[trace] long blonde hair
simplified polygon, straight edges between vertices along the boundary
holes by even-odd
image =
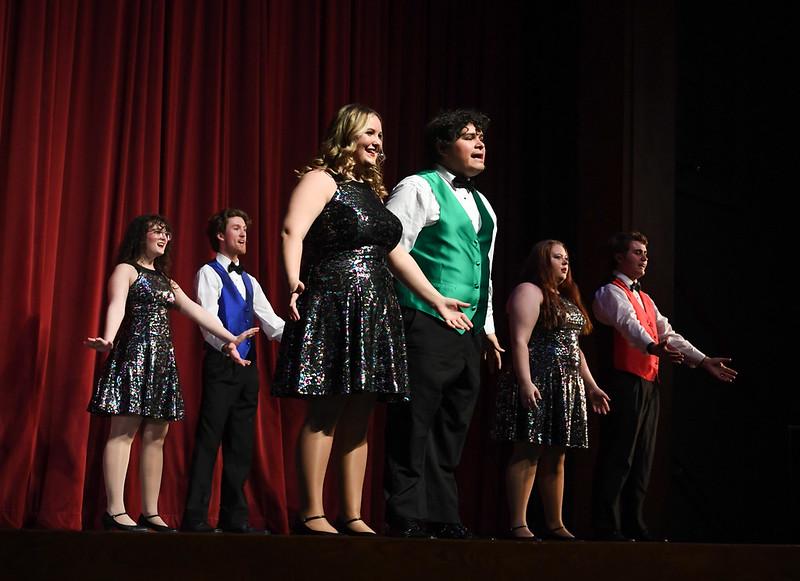
[[[340,108],[328,129],[320,149],[319,155],[296,173],[299,178],[311,171],[320,169],[328,170],[345,178],[352,179],[356,178],[362,180],[369,185],[379,198],[384,199],[388,194],[383,182],[382,167],[385,157],[381,151],[375,166],[369,165],[364,168],[357,167],[354,157],[354,153],[356,149],[356,141],[363,132],[371,114],[381,119],[380,115],[372,109],[363,105],[355,103],[346,105]]]

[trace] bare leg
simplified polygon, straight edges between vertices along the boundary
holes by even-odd
[[[530,443],[524,442],[515,442],[506,472],[506,491],[509,510],[511,535],[519,537],[530,537],[534,536],[527,525],[527,509],[536,473],[541,448]]]
[[[346,402],[346,396],[324,396],[309,399],[306,418],[300,433],[297,449],[297,468],[301,502],[299,516],[301,520],[311,517],[325,514],[323,503],[323,489],[327,465],[329,460],[338,419]],[[325,519],[314,519],[305,524],[309,529],[336,533],[336,529]]]
[[[574,537],[565,527],[562,519],[562,513],[564,482],[564,471],[565,449],[561,447],[548,447],[542,447],[538,485],[542,500],[546,529],[557,536],[568,537]]]
[[[167,421],[159,421],[145,420],[142,434],[141,465],[141,481],[143,514],[147,516],[158,515],[158,500],[161,484],[163,465],[163,448],[169,425]],[[166,524],[159,515],[148,520],[155,524],[165,526]]]
[[[340,516],[343,521],[361,517],[362,496],[368,453],[367,431],[369,422],[376,398],[374,394],[360,394],[349,397],[339,419],[334,453],[340,469],[340,491],[341,497]],[[364,521],[358,520],[346,525],[354,532],[375,533]]]
[[[106,509],[109,515],[113,515],[126,512],[124,498],[125,481],[128,467],[131,445],[142,420],[140,416],[123,415],[125,416],[114,416],[111,420],[110,433],[103,454],[103,469],[107,500],[107,505]],[[115,519],[119,524],[132,525],[136,524],[129,516],[124,514]]]

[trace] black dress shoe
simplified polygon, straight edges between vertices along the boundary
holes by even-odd
[[[630,538],[624,535],[619,531],[602,531],[595,534],[594,540],[608,542],[633,542],[636,540],[634,538]]]
[[[222,532],[221,529],[215,528],[204,521],[198,522],[188,522],[184,521],[181,526],[180,532],[208,534],[213,534]]]
[[[138,525],[154,531],[160,533],[177,533],[177,529],[151,522],[150,518],[151,519],[159,516],[158,514],[150,515],[145,515],[141,514],[138,520]]]
[[[356,517],[345,521],[338,520],[334,526],[339,532],[341,534],[349,536],[362,537],[374,537],[378,535],[375,532],[367,531],[357,531],[352,529],[349,525],[352,523],[364,520],[360,517]]]
[[[669,542],[667,538],[661,537],[654,535],[648,530],[643,530],[637,532],[632,535],[633,540],[640,542]]]
[[[554,529],[551,529],[542,534],[542,539],[545,541],[571,542],[579,540],[574,536],[569,535],[567,530],[563,525]]]
[[[399,521],[392,523],[387,523],[386,530],[387,536],[401,538],[431,539],[435,538],[418,520],[407,520],[405,521]]]
[[[528,542],[540,542],[543,540],[534,534],[530,536],[519,536],[515,534],[515,531],[522,529],[528,529],[528,525],[525,524],[512,527],[504,534],[503,538],[507,540],[523,541]]]
[[[300,518],[296,524],[292,528],[292,533],[296,535],[307,536],[337,536],[338,533],[320,530],[316,530],[309,527],[305,524],[312,520],[325,519],[325,515],[318,515],[315,516]]]
[[[103,526],[106,531],[119,531],[141,533],[149,532],[147,528],[138,524],[130,525],[119,523],[115,518],[126,514],[125,512],[112,515],[107,512],[103,514],[102,521]]]
[[[436,538],[444,539],[467,540],[473,540],[475,537],[472,532],[460,523],[431,523],[430,527],[432,532]]]
[[[258,535],[271,535],[270,531],[266,529],[253,528],[247,523],[244,523],[236,525],[221,525],[222,533]]]

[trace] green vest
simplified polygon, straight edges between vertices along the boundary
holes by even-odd
[[[422,228],[410,253],[432,285],[443,295],[461,300],[471,305],[463,310],[473,323],[473,333],[483,329],[487,312],[489,280],[489,253],[495,223],[478,194],[473,193],[481,219],[481,229],[476,233],[472,222],[446,182],[436,171],[431,170],[417,174],[429,183],[440,208],[440,216],[437,223]],[[398,281],[396,287],[399,301],[402,306],[418,310],[441,319],[436,310]]]

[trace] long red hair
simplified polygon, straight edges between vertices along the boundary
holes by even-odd
[[[559,284],[551,262],[551,249],[558,244],[567,250],[563,242],[551,239],[537,242],[534,246],[525,262],[522,273],[522,280],[538,285],[543,293],[543,301],[540,311],[539,322],[548,330],[556,327],[563,322],[565,315],[563,304],[560,297],[564,297],[577,306],[585,317],[585,323],[581,334],[587,334],[591,332],[592,326],[589,315],[582,301],[579,289],[572,276],[572,270],[570,266],[565,280]]]

